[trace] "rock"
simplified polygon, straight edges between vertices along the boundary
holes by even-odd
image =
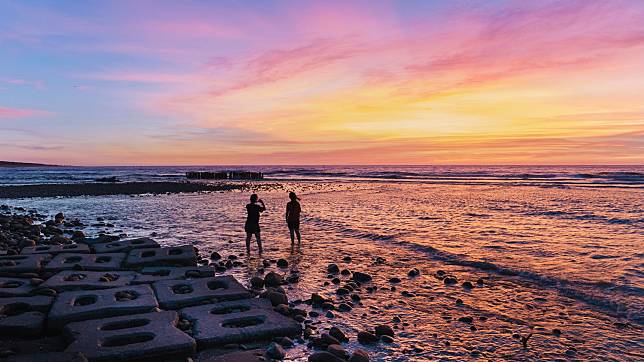
[[[351,362],[369,362],[369,357],[368,353],[363,350],[359,349],[356,349],[351,356],[348,361]]]
[[[380,338],[382,342],[387,343],[394,343],[395,341],[393,337],[391,336],[386,335],[382,335]]]
[[[308,327],[306,327],[303,332],[304,338],[309,338],[316,333],[314,331],[312,328]]]
[[[365,273],[359,272],[353,272],[353,277],[352,275],[353,280],[357,281],[358,282],[363,283],[372,281],[372,279],[371,275]]]
[[[558,336],[562,334],[561,330],[556,328],[552,330],[552,334],[556,336]]]
[[[342,288],[338,288],[336,292],[337,295],[346,295],[350,293],[350,291],[348,289],[344,288],[340,287]]]
[[[345,276],[347,276],[353,273],[350,270],[346,269],[342,269],[340,273]]]
[[[332,353],[325,351],[319,351],[321,352],[316,352],[312,354],[308,357],[308,361],[311,362],[344,362],[346,361],[338,357]]]
[[[281,345],[274,342],[272,342],[268,347],[266,351],[266,353],[270,358],[281,360],[285,358],[286,354],[286,352]]]
[[[64,214],[61,212],[60,212],[56,214],[54,218],[56,222],[57,223],[61,223],[65,218]]]
[[[465,317],[461,317],[457,320],[461,322],[470,324],[473,323],[473,317],[469,316],[463,316]]]
[[[341,312],[347,312],[352,310],[352,307],[346,303],[340,303],[338,306],[338,310]]]
[[[329,335],[341,342],[345,342],[349,340],[348,336],[347,338],[343,331],[336,327],[332,327],[329,331]]]
[[[325,297],[317,293],[312,293],[311,297],[311,301],[313,305],[321,305],[328,301],[328,298]]]
[[[288,266],[289,265],[287,260],[282,258],[277,261],[277,266],[281,268],[287,268]]]
[[[361,344],[371,344],[376,343],[379,339],[376,335],[370,332],[364,331],[360,331],[357,336],[358,340]]]
[[[377,336],[381,336],[385,335],[393,337],[395,335],[394,332],[394,331],[390,326],[386,325],[379,325],[375,327],[375,333]]]
[[[268,286],[270,286],[275,287],[281,285],[283,282],[283,276],[274,272],[270,272],[265,276],[264,281],[264,283]]]
[[[338,357],[342,358],[343,360],[347,360],[350,356],[350,354],[339,344],[332,344],[327,347],[327,351]]]
[[[393,277],[389,279],[389,282],[393,284],[400,283],[401,281],[401,279],[396,277]]]
[[[411,277],[415,277],[420,275],[420,270],[416,268],[412,268],[408,273],[408,276]]]
[[[260,277],[256,276],[250,279],[250,281],[251,287],[254,289],[262,289],[264,286],[264,279]]]
[[[294,346],[294,343],[292,339],[288,337],[281,337],[280,339],[279,337],[278,343],[284,347],[289,348]]]
[[[329,311],[326,312],[325,317],[329,318],[330,319],[336,318],[335,317],[335,316],[333,312],[329,310]]]
[[[22,249],[26,247],[32,247],[36,246],[36,242],[34,240],[28,239],[23,239],[19,244],[19,248]]]
[[[73,232],[72,239],[77,240],[81,240],[85,238],[86,236],[84,232],[80,230],[77,230]]]
[[[458,282],[456,277],[452,276],[446,276],[443,280],[444,284],[447,285],[452,285],[457,283]]]
[[[222,258],[220,254],[217,252],[212,252],[210,257],[211,259],[217,261],[215,260],[220,260]]]
[[[339,267],[335,264],[329,264],[327,268],[327,272],[332,274],[336,274],[340,271]]]
[[[286,295],[278,292],[276,291],[269,291],[266,296],[267,299],[270,300],[272,305],[275,306],[282,304],[287,305],[288,303],[288,299]]]
[[[344,262],[346,263],[350,263],[352,261],[352,257],[350,256],[345,256],[343,259]]]
[[[471,282],[467,281],[462,283],[462,287],[467,289],[471,289],[473,288],[473,284]]]

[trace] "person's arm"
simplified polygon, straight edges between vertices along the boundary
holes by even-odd
[[[260,202],[261,204],[259,211],[262,212],[266,210],[265,204],[264,204],[263,200],[259,199],[261,200],[258,200],[259,204]]]
[[[287,222],[288,222],[290,210],[289,203],[287,203],[286,208],[286,212],[285,217]]]

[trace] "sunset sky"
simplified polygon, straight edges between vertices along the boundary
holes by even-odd
[[[644,1],[428,1],[132,1],[0,1],[0,160],[88,165],[299,164],[644,164]]]

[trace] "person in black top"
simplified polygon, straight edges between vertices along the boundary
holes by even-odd
[[[253,234],[255,235],[258,246],[259,253],[262,253],[262,247],[260,235],[260,227],[259,225],[260,213],[266,210],[264,203],[260,198],[259,200],[257,194],[252,194],[250,197],[250,203],[246,205],[247,217],[245,225],[246,237],[246,245],[247,253],[250,253],[250,242]]]

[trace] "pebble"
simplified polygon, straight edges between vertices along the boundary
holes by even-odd
[[[395,341],[393,337],[391,336],[386,335],[382,335],[380,338],[382,342],[387,343],[394,343]]]
[[[371,344],[376,343],[379,339],[376,335],[370,332],[364,331],[360,331],[357,336],[358,340],[361,344]]]
[[[266,294],[266,298],[271,301],[272,306],[277,306],[281,304],[287,305],[288,303],[288,299],[286,295],[278,292],[276,291],[270,291]]]
[[[408,276],[411,277],[415,277],[420,275],[420,270],[416,268],[414,268],[408,272]]]
[[[349,339],[345,334],[343,331],[336,327],[331,327],[328,333],[331,336],[338,340],[338,341],[343,342],[349,341]]]
[[[377,325],[375,328],[375,334],[379,336],[385,335],[393,337],[394,336],[394,332],[392,328],[390,326],[386,325]]]
[[[389,282],[393,284],[400,283],[401,281],[401,279],[396,277],[393,277],[389,279]]]
[[[253,289],[262,289],[264,286],[264,279],[260,277],[256,276],[250,279],[250,282]]]
[[[308,357],[308,361],[311,362],[343,362],[346,361],[329,352],[325,351],[320,351],[312,354]],[[358,361],[353,361],[356,362]]]
[[[343,360],[347,360],[350,356],[350,355],[341,345],[337,344],[332,344],[327,347],[327,351],[338,357],[342,358]]]
[[[473,317],[469,316],[462,316],[464,317],[459,317],[458,320],[459,321],[461,322],[470,324],[473,323]]]
[[[445,285],[452,285],[457,283],[458,282],[456,277],[452,276],[448,276],[443,279]]]
[[[353,277],[352,275],[353,280],[357,281],[358,282],[363,283],[372,281],[372,276],[366,273],[358,272],[353,272]]]
[[[274,342],[272,342],[268,347],[266,351],[266,353],[269,357],[280,360],[284,359],[286,356],[286,352],[281,345]]]
[[[277,266],[281,268],[287,268],[288,266],[289,265],[287,260],[285,259],[279,259],[277,262]]]
[[[327,272],[329,273],[336,274],[340,271],[339,267],[335,264],[329,264],[327,268]]]
[[[351,362],[369,362],[369,357],[368,353],[363,350],[359,349],[356,349],[351,356],[348,361]]]
[[[467,289],[472,289],[474,287],[472,283],[468,281],[462,283],[462,287],[463,287]]]
[[[273,287],[281,285],[283,282],[283,276],[274,272],[270,272],[265,276],[264,280],[265,284],[269,286],[273,286]]]

